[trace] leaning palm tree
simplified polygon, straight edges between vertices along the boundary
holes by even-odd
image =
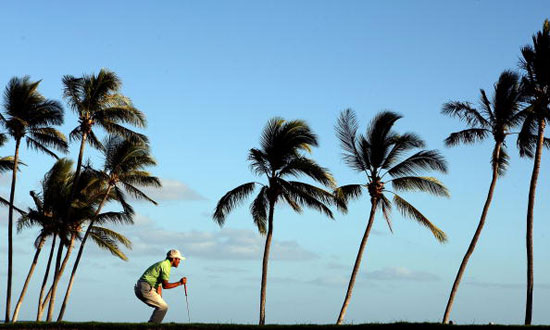
[[[316,136],[305,122],[300,120],[286,121],[280,118],[274,118],[269,120],[263,131],[259,149],[250,149],[248,158],[251,163],[251,169],[257,175],[266,176],[267,184],[255,182],[245,183],[228,192],[218,201],[213,218],[221,227],[225,222],[227,215],[259,186],[260,190],[250,207],[254,223],[261,234],[266,236],[263,258],[260,301],[260,314],[259,325],[265,325],[265,312],[266,288],[269,256],[272,237],[275,206],[279,203],[286,203],[296,211],[301,212],[304,206],[310,207],[332,218],[332,211],[326,206],[335,202],[332,194],[318,187],[298,181],[289,181],[287,177],[307,176],[323,185],[331,188],[335,186],[334,179],[327,169],[321,167],[313,160],[303,155],[304,151],[310,152],[312,146],[318,145]]]
[[[101,197],[101,201],[97,207],[94,216],[91,217],[85,234],[81,241],[80,246],[73,268],[65,296],[57,321],[62,321],[67,304],[70,296],[75,277],[88,236],[91,235],[96,223],[102,223],[108,220],[119,220],[128,223],[133,223],[131,219],[131,215],[129,211],[123,212],[119,214],[107,213],[110,217],[106,216],[100,217],[98,215],[111,195],[116,196],[116,200],[121,203],[125,210],[129,210],[129,205],[125,202],[124,191],[136,198],[140,199],[144,199],[156,205],[157,203],[140,190],[140,187],[161,187],[160,180],[145,170],[146,167],[156,165],[156,162],[151,155],[148,145],[142,142],[126,140],[116,136],[110,136],[105,143],[105,163],[102,171],[96,172],[96,176],[103,184],[101,189],[96,189],[96,194]]]
[[[532,318],[533,288],[534,284],[533,269],[533,218],[536,189],[544,141],[544,131],[550,116],[550,22],[545,20],[542,30],[532,37],[533,45],[526,45],[521,50],[522,55],[521,64],[524,74],[522,81],[528,105],[527,109],[530,113],[526,117],[518,138],[518,145],[521,156],[526,156],[533,159],[533,168],[530,182],[526,226],[527,273],[525,325],[530,325]]]
[[[85,75],[79,78],[69,75],[63,76],[64,96],[73,111],[78,115],[79,125],[70,132],[69,139],[74,140],[80,140],[80,146],[76,170],[75,181],[78,182],[81,171],[85,146],[87,142],[93,147],[102,150],[103,146],[94,132],[94,127],[102,127],[107,133],[141,141],[147,141],[146,137],[121,125],[126,123],[142,128],[146,125],[145,115],[134,106],[129,98],[119,93],[122,84],[118,76],[113,72],[102,68],[97,75]]]
[[[72,174],[71,171],[72,162],[66,159],[60,159],[54,165],[46,174],[42,182],[42,192],[38,194],[33,191],[29,192],[33,199],[35,206],[34,208],[29,208],[28,212],[22,215],[17,224],[17,228],[18,232],[25,228],[36,226],[40,227],[38,235],[34,242],[35,250],[35,254],[29,271],[25,281],[19,298],[13,313],[12,322],[16,322],[18,318],[20,309],[24,299],[28,286],[33,275],[42,249],[47,239],[56,235],[57,224],[52,207],[51,203],[54,199],[59,197],[66,180]]]
[[[54,148],[66,153],[67,143],[64,135],[51,125],[61,125],[63,121],[63,109],[57,101],[47,99],[37,91],[40,81],[32,82],[27,75],[22,78],[13,77],[9,82],[4,93],[4,113],[0,115],[0,119],[11,137],[15,141],[14,164],[13,169],[9,203],[8,224],[8,267],[5,322],[9,322],[10,318],[11,301],[13,240],[13,206],[18,168],[20,143],[25,139],[28,147],[36,149],[57,158],[50,148]]]
[[[402,117],[395,113],[387,111],[382,112],[375,116],[368,128],[365,135],[357,135],[358,125],[356,117],[353,110],[349,109],[342,112],[336,126],[336,131],[342,147],[344,162],[357,172],[366,174],[366,183],[341,186],[335,190],[336,197],[346,203],[351,199],[360,197],[365,188],[370,196],[371,207],[367,227],[360,245],[343,304],[336,324],[342,324],[351,297],[357,274],[359,270],[363,253],[375,218],[376,212],[379,208],[392,231],[390,216],[392,204],[384,193],[393,194],[393,202],[402,214],[416,221],[430,230],[438,241],[442,242],[446,241],[446,234],[433,224],[419,211],[396,192],[417,191],[427,192],[437,196],[448,196],[448,189],[436,178],[417,175],[421,171],[429,169],[446,173],[446,163],[437,150],[421,150],[404,159],[403,154],[414,149],[424,147],[424,142],[417,135],[412,133],[398,134],[392,130],[393,124]],[[385,188],[390,182],[394,191]],[[389,177],[384,181],[385,176]]]
[[[442,113],[459,119],[465,122],[469,128],[451,134],[445,141],[447,146],[455,146],[461,143],[470,144],[480,142],[491,136],[494,140],[494,144],[491,159],[492,177],[486,199],[477,228],[460,265],[446,307],[443,318],[443,323],[448,323],[455,296],[469,260],[476,246],[486,219],[498,178],[505,173],[509,158],[506,152],[505,138],[511,133],[510,129],[518,125],[523,115],[519,110],[522,104],[522,94],[518,75],[510,71],[504,71],[500,76],[498,81],[494,86],[494,94],[491,102],[487,97],[485,91],[481,88],[480,109],[476,109],[470,102],[449,102],[443,105]]]
[[[120,222],[125,221],[132,216],[122,212],[109,212],[96,214],[97,205],[104,199],[103,195],[91,193],[98,184],[97,174],[89,171],[83,172],[77,188],[73,189],[74,181],[74,171],[72,171],[72,161],[65,159],[60,159],[45,176],[42,182],[42,192],[38,193],[30,192],[37,208],[31,209],[18,221],[18,229],[36,225],[41,227],[37,241],[39,242],[50,236],[53,237],[51,250],[40,294],[37,319],[40,322],[42,313],[47,303],[55,299],[57,284],[69,259],[74,241],[81,238],[80,232],[81,224],[96,216],[102,223],[113,219]],[[129,241],[121,235],[106,228],[94,226],[90,236],[101,248],[105,248],[125,261],[125,256],[118,248],[118,243],[128,245]],[[43,300],[44,291],[53,255],[55,243],[58,237],[60,242],[58,249],[53,283],[47,295]],[[35,258],[14,314],[13,321],[17,320],[19,310],[38,255],[41,251],[38,249],[35,254]],[[71,204],[71,216],[70,221],[65,221],[66,206],[72,190],[77,190]],[[107,197],[109,201],[115,198],[114,193]],[[66,252],[62,262],[62,252],[66,247]]]

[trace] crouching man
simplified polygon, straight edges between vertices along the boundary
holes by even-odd
[[[138,280],[134,288],[135,294],[139,299],[149,306],[155,308],[148,322],[157,323],[161,323],[167,312],[168,306],[162,297],[162,289],[171,289],[185,284],[187,280],[186,277],[181,278],[178,282],[170,283],[169,282],[171,267],[178,267],[181,261],[185,259],[177,249],[169,250],[166,256],[166,259],[158,262],[149,267]]]

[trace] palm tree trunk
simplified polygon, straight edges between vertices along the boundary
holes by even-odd
[[[21,140],[22,139],[18,138],[15,145],[14,162],[14,167],[12,173],[12,180],[11,185],[9,205],[8,224],[8,268],[7,285],[6,300],[5,321],[6,323],[10,322],[11,306],[12,277],[13,261],[13,208],[17,175],[18,162],[19,158],[19,148]]]
[[[87,134],[85,131],[82,136],[81,144],[75,172],[73,183],[73,187],[72,187],[70,196],[69,203],[71,203],[74,196],[75,192],[80,176],[83,157],[85,147],[85,143],[87,139]]]
[[[42,237],[38,247],[36,250],[30,269],[25,282],[18,301],[16,305],[12,319],[12,322],[16,322],[18,318],[19,312],[21,306],[29,284],[33,274],[40,254],[44,244],[46,240],[45,237]]]
[[[274,201],[270,201],[269,211],[268,226],[268,230],[266,238],[265,246],[264,251],[262,269],[261,289],[260,306],[260,314],[259,325],[265,325],[265,313],[266,291],[267,277],[268,269],[268,265],[270,249],[273,231],[273,222],[274,208],[275,204]]]
[[[56,294],[57,287],[60,279],[63,273],[73,248],[75,239],[76,239],[76,234],[72,234],[69,246],[68,246],[66,254],[63,262],[56,272],[52,286],[52,291],[50,299],[46,321],[48,322],[52,320],[54,309]],[[61,257],[61,255],[63,244],[60,244],[58,252],[58,262]]]
[[[367,226],[365,233],[361,242],[354,266],[349,283],[347,291],[340,313],[336,324],[338,325],[342,324],[348,306],[350,301],[357,274],[359,270],[363,253],[371,230],[374,220],[374,218],[378,201],[375,197],[371,201],[371,209]]]
[[[493,196],[494,191],[498,178],[498,162],[496,161],[500,157],[501,143],[496,143],[493,155],[494,162],[493,163],[493,169],[492,178],[487,196],[477,228],[460,266],[453,285],[444,314],[443,323],[448,324],[455,296],[468,262],[475,248],[484,225]]]
[[[62,321],[68,300],[70,296],[75,278],[76,272],[80,262],[84,247],[92,227],[95,221],[95,219],[101,210],[104,205],[113,186],[109,185],[104,197],[98,207],[94,215],[94,217],[91,221],[81,242],[77,256],[73,268],[69,282],[63,302],[60,312],[58,316],[57,321],[58,322]]]
[[[44,311],[45,311],[45,308],[49,303],[51,297],[52,291],[52,286],[50,286],[48,290],[48,292],[42,303],[41,308],[41,309],[38,321],[41,321],[42,316]]]
[[[37,315],[36,321],[40,321],[44,310],[44,306],[43,297],[50,269],[53,256],[55,250],[55,246],[57,237],[57,235],[53,236],[52,244],[45,273],[43,280],[39,297]]]
[[[532,317],[532,311],[533,289],[534,284],[533,267],[533,215],[534,211],[536,187],[539,173],[542,154],[542,150],[544,139],[545,119],[540,119],[538,127],[538,137],[531,179],[530,183],[527,214],[526,231],[527,268],[527,285],[526,300],[525,325],[531,325]]]

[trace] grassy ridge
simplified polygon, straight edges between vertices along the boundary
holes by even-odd
[[[130,329],[152,329],[159,330],[166,329],[170,330],[174,329],[197,330],[247,330],[258,329],[258,325],[224,324],[192,324],[170,323],[155,325],[144,323],[113,323],[91,322],[80,323],[74,322],[51,323],[37,322],[19,322],[15,324],[0,324],[0,329],[72,329],[76,330],[85,329],[119,329],[123,330]],[[262,330],[332,330],[344,328],[347,330],[384,330],[413,329],[417,330],[424,329],[456,329],[460,330],[471,329],[504,329],[508,330],[521,329],[525,329],[525,326],[515,325],[444,325],[437,323],[392,323],[388,324],[369,324],[347,325],[340,326],[332,325],[266,325],[262,327]],[[550,329],[550,326],[529,326],[529,328],[544,329]]]

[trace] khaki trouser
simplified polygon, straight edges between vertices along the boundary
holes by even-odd
[[[139,280],[136,284],[134,288],[135,294],[139,299],[149,306],[155,308],[148,322],[157,323],[161,323],[166,314],[168,309],[168,305],[158,293],[154,290],[150,284],[144,281]]]

